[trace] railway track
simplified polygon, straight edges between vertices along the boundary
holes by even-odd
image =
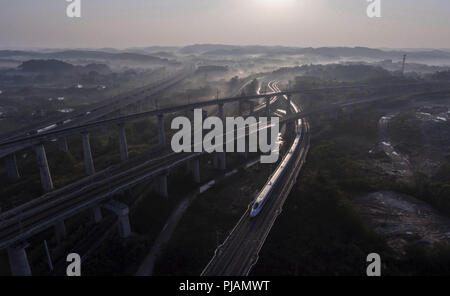
[[[102,203],[116,195],[140,183],[148,181],[207,152],[191,153],[175,153],[171,151],[156,151],[131,160],[123,164],[114,166],[62,188],[46,194],[36,199],[0,214],[0,249],[40,232],[77,213]],[[246,131],[245,136],[249,136],[249,131]],[[238,133],[235,133],[235,141]],[[256,129],[258,131],[265,127]]]
[[[187,77],[192,73],[192,68],[182,70],[182,71],[163,81],[154,82],[149,85],[128,92],[117,96],[111,99],[107,99],[99,103],[92,107],[55,119],[17,130],[0,135],[0,143],[4,143],[24,139],[31,135],[35,135],[50,130],[54,132],[64,128],[72,127],[80,125],[100,119],[107,115],[127,106],[133,104],[150,96],[154,96],[168,89]],[[18,147],[18,149],[22,149],[25,147]]]
[[[0,249],[33,235],[53,225],[59,221],[63,220],[77,213],[104,202],[113,196],[135,185],[152,179],[170,169],[178,166],[199,155],[193,153],[188,155],[184,154],[171,154],[159,160],[151,160],[143,163],[137,166],[117,173],[86,185],[75,187],[67,193],[61,192],[52,195],[44,196],[31,204],[26,204],[19,208],[6,212],[0,216]]]
[[[281,212],[284,203],[292,187],[295,183],[299,172],[305,161],[309,146],[309,125],[305,119],[302,123],[303,133],[301,140],[297,145],[294,140],[293,146],[299,145],[299,147],[293,147],[297,152],[292,161],[287,164],[283,169],[281,181],[274,184],[270,184],[273,176],[269,179],[268,184],[274,187],[266,201],[259,215],[252,219],[249,218],[251,209],[251,204],[247,209],[222,245],[218,247],[212,259],[205,268],[202,273],[203,276],[243,276],[248,275],[251,269],[257,262],[259,253],[276,219]],[[276,84],[268,85],[275,90],[277,89]],[[293,105],[294,112],[301,111]]]

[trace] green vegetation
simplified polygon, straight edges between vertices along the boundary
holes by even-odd
[[[248,205],[272,172],[273,166],[260,166],[241,171],[236,175],[228,179],[221,184],[200,195],[191,205],[181,220],[172,237],[165,247],[163,253],[157,260],[154,271],[154,275],[199,275],[203,269],[212,257],[217,246],[223,241],[247,208]],[[251,182],[248,180],[251,175]]]
[[[391,190],[422,195],[418,189],[430,188],[426,179],[416,178],[415,183],[405,184],[380,173],[375,165],[381,156],[371,156],[368,152],[377,141],[377,125],[380,114],[372,108],[342,115],[339,119],[326,122],[319,127],[313,125],[311,149],[306,164],[299,177],[299,181],[291,193],[284,207],[283,213],[277,221],[260,255],[260,259],[253,272],[254,275],[365,275],[366,257],[369,253],[378,252],[383,259],[383,275],[448,274],[449,270],[450,247],[443,245],[438,245],[426,248],[418,245],[408,245],[405,256],[400,256],[387,246],[384,238],[368,228],[356,211],[351,201],[354,196],[372,191]],[[448,202],[449,187],[448,182],[449,165],[444,165],[433,180],[440,183],[440,187],[431,186],[439,192],[442,203],[446,194]]]
[[[401,152],[410,155],[420,152],[424,145],[423,138],[419,126],[419,120],[417,119],[414,111],[400,113],[398,116],[393,117],[389,124],[389,133],[392,139],[395,144],[395,148]]]

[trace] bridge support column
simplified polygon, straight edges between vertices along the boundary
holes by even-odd
[[[339,117],[339,111],[340,110],[336,109],[332,111],[331,115],[333,119],[337,120]]]
[[[66,229],[64,221],[60,221],[55,224],[55,233],[56,241],[59,243],[66,237],[67,233],[66,234]]]
[[[100,206],[95,206],[92,210],[93,217],[95,224],[99,224],[102,221],[103,217],[102,213],[101,208]]]
[[[143,111],[143,101],[138,101],[137,103],[137,107],[138,113],[142,113]]]
[[[31,276],[31,270],[25,249],[29,246],[27,242],[21,242],[7,248],[8,253],[10,269],[13,276]]]
[[[167,177],[167,174],[166,173],[157,177],[157,193],[163,197],[168,197]]]
[[[250,116],[254,116],[254,103],[255,102],[251,101],[249,103],[249,107],[250,111],[249,109],[249,114]]]
[[[266,101],[265,106],[266,104],[266,117],[268,117],[269,119],[271,111],[270,105],[270,101],[271,99],[270,97],[266,97],[265,99]]]
[[[250,138],[251,137],[247,136],[248,135],[246,134],[250,132],[250,128],[247,126],[246,125],[246,129],[245,133],[246,131],[245,142],[245,150],[243,154],[245,159],[247,159],[248,158],[250,143],[249,144]]]
[[[124,123],[120,123],[119,126],[119,139],[120,149],[121,161],[124,162],[128,160],[128,151],[127,140],[126,136],[125,125]]]
[[[226,168],[226,154],[225,150],[223,152],[219,152],[219,167],[221,170],[225,170]],[[219,117],[222,121],[224,126],[225,126],[224,109],[224,104],[219,104],[218,109],[219,109],[218,114]],[[222,134],[223,143],[225,143],[225,136],[226,135]],[[225,144],[224,146],[223,149],[225,149]]]
[[[159,114],[161,115],[158,115],[158,133],[159,145],[160,147],[164,147],[166,144],[166,140],[164,122],[164,118],[163,114]]]
[[[65,136],[62,136],[57,139],[60,151],[68,152],[68,149],[67,140]],[[57,126],[60,127],[64,125],[64,122],[57,122]]]
[[[353,113],[355,111],[355,107],[350,105],[349,106],[345,106],[342,110],[343,110],[343,113],[348,113],[346,114],[350,113]]]
[[[240,100],[238,104],[239,104],[238,114],[239,116],[243,114],[243,102],[241,101]]]
[[[119,221],[119,234],[121,238],[126,238],[130,236],[131,232],[131,228],[128,214],[126,214],[118,216]]]
[[[219,169],[219,157],[217,153],[215,153],[213,159],[213,166],[215,169]]]
[[[129,115],[134,113],[133,106],[134,105],[128,105],[127,108],[126,114]]]
[[[59,149],[64,152],[68,152],[69,151],[68,147],[67,138],[65,137],[61,137],[59,138],[58,139]]]
[[[192,170],[194,182],[199,183],[201,182],[200,169],[200,162],[199,158],[195,158],[197,159],[192,160]]]
[[[126,238],[130,236],[131,234],[131,228],[129,218],[129,209],[127,205],[122,203],[115,200],[112,200],[102,206],[106,209],[111,211],[117,215],[118,217],[119,234],[121,238]]]
[[[95,173],[95,169],[92,156],[91,148],[90,144],[89,133],[85,132],[82,135],[83,147],[83,151],[85,166],[86,174],[89,176],[94,174]]]
[[[38,144],[38,145],[34,147],[36,157],[40,172],[41,184],[44,192],[49,192],[53,190],[54,188],[49,168],[45,151],[44,145],[42,144]]]
[[[20,179],[20,175],[18,171],[16,158],[15,153],[13,153],[5,157],[5,163],[6,163],[8,179],[13,182],[14,182]]]
[[[271,134],[272,134],[271,130],[272,132],[272,127],[270,127],[271,125],[271,117],[268,117],[267,124],[269,127],[267,129],[267,143],[269,143],[269,145],[273,145],[275,143],[272,143],[272,139]],[[270,153],[271,152],[267,153],[270,154]],[[275,141],[277,141],[276,139]]]
[[[193,162],[190,161],[186,162],[186,168],[185,166],[186,172],[186,174],[190,174],[192,171],[192,163]]]
[[[286,114],[290,114],[292,113],[291,110],[291,99],[292,99],[291,95],[287,95],[286,106]]]

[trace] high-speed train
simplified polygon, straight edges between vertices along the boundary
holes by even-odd
[[[294,158],[294,156],[299,148],[302,135],[303,127],[303,122],[300,118],[297,122],[297,133],[294,141],[289,151],[275,171],[269,180],[260,192],[257,198],[254,203],[250,212],[250,218],[256,217],[261,211],[264,205],[274,189],[276,184],[278,183],[285,173],[285,168],[288,167],[291,162]],[[294,102],[291,101],[291,106],[297,114],[298,111],[299,113],[299,109]],[[284,99],[287,99],[286,95]]]

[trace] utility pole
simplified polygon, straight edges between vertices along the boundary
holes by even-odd
[[[404,75],[405,67],[406,59],[407,55],[405,53],[403,56],[402,71],[402,77]]]

